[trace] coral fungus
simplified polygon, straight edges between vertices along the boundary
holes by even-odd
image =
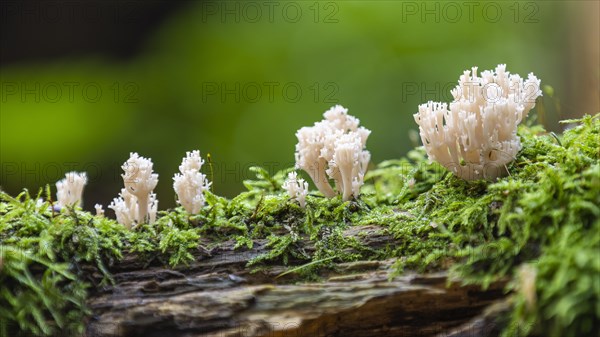
[[[513,161],[521,146],[517,133],[517,126],[534,106],[536,98],[541,95],[540,82],[531,72],[526,81],[518,75],[507,72],[505,64],[496,66],[495,71],[484,71],[478,76],[477,67],[473,67],[472,71],[466,70],[459,80],[458,86],[451,91],[454,101],[449,104],[449,109],[447,103],[429,102],[419,106],[419,111],[414,116],[419,128],[422,141],[430,159],[438,162],[463,179],[468,180],[488,179],[493,180],[507,174],[506,165]]]
[[[307,172],[321,193],[330,198],[336,195],[328,180],[333,178],[338,193],[342,194],[343,200],[349,200],[352,196],[357,197],[370,159],[370,153],[365,148],[366,142],[371,130],[359,126],[359,119],[347,114],[347,109],[338,105],[333,107],[324,113],[325,119],[316,123],[311,127],[304,127],[298,130],[296,134],[298,141],[296,148],[296,168],[302,169]]]

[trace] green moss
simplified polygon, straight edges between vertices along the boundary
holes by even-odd
[[[70,271],[69,263],[57,263],[42,257],[30,251],[19,249],[11,245],[0,245],[0,265],[2,269],[0,275],[0,336],[18,336],[22,333],[26,335],[57,335],[68,331],[72,334],[79,334],[83,332],[83,327],[81,323],[89,311],[85,308],[86,288],[85,284],[79,281],[76,275]]]
[[[289,266],[285,276],[293,274],[295,280],[316,280],[322,268],[335,268],[341,262],[397,258],[393,272],[398,275],[408,269],[422,271],[448,269],[466,282],[485,286],[502,277],[513,280],[507,290],[514,291],[514,306],[505,335],[588,335],[600,328],[600,254],[596,254],[600,249],[600,180],[599,151],[600,123],[597,116],[568,122],[576,125],[561,136],[546,133],[540,126],[519,127],[523,148],[514,162],[508,166],[509,176],[492,183],[483,181],[467,182],[457,178],[435,163],[429,163],[422,147],[411,151],[405,158],[383,162],[368,172],[361,198],[343,203],[340,198],[327,199],[316,193],[310,194],[304,209],[287,197],[281,186],[289,169],[271,175],[263,168],[252,168],[257,178],[243,182],[248,190],[230,200],[206,192],[207,205],[199,214],[190,216],[181,208],[162,212],[155,223],[129,231],[111,219],[93,216],[76,208],[62,213],[52,212],[49,202],[37,202],[44,192],[32,198],[27,191],[14,198],[0,192],[0,241],[3,267],[0,271],[0,321],[5,335],[14,326],[23,331],[51,335],[64,328],[81,329],[85,310],[85,264],[96,266],[104,275],[103,282],[111,282],[110,267],[127,253],[136,253],[141,262],[169,266],[184,265],[192,261],[199,244],[217,245],[227,240],[233,240],[235,249],[252,249],[258,240],[266,243],[267,251],[249,262],[248,267],[257,273],[275,263]],[[345,235],[352,227],[378,225],[382,232],[395,238],[389,245],[377,249],[366,247],[358,238]],[[518,274],[524,264],[535,274],[533,304]],[[50,200],[48,188],[45,197]]]

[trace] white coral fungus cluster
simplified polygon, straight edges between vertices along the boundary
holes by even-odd
[[[201,173],[200,171],[204,162],[200,156],[200,152],[197,150],[191,152],[187,152],[179,168],[180,173],[176,173],[172,180],[174,180],[173,187],[178,197],[178,203],[183,206],[188,213],[193,214],[197,214],[204,205],[205,203],[204,191],[209,189],[211,184],[206,178],[206,175]]]
[[[455,100],[448,105],[446,103],[430,102],[419,106],[419,111],[414,116],[419,128],[421,138],[429,158],[443,165],[459,177],[466,180],[488,179],[493,180],[507,174],[506,165],[513,161],[521,146],[517,133],[517,126],[534,106],[536,98],[541,96],[540,81],[531,72],[526,81],[518,75],[507,72],[505,64],[499,64],[494,71],[484,71],[478,76],[477,67],[473,67],[472,71],[466,70],[459,80],[458,86],[451,91]]]
[[[118,198],[113,199],[113,202],[107,207],[114,210],[116,215],[117,221],[129,229],[133,228],[138,224],[146,222],[149,224],[155,223],[158,207],[158,201],[156,198],[156,194],[150,193],[147,206],[148,215],[146,220],[141,220],[138,203],[139,201],[133,194],[129,193],[127,189],[122,188]]]
[[[301,178],[299,180],[296,172],[290,172],[287,178],[284,182],[282,186],[288,193],[291,199],[295,200],[299,203],[302,208],[304,208],[306,204],[306,197],[308,193],[308,182]]]
[[[365,150],[366,142],[371,130],[359,126],[359,120],[348,114],[346,109],[340,105],[336,105],[324,113],[324,120],[317,122],[311,127],[304,127],[298,130],[296,134],[298,141],[296,148],[296,168],[301,169],[307,172],[321,193],[330,198],[336,195],[328,180],[333,179],[338,193],[342,195],[344,201],[349,200],[352,196],[357,197],[370,159],[370,152]]]
[[[112,203],[107,207],[113,209],[116,215],[117,221],[121,224],[130,229],[138,223],[137,219],[138,215],[137,200],[136,202],[135,196],[128,192],[124,187],[119,194],[119,197],[113,199]]]
[[[82,199],[83,189],[87,182],[87,174],[84,172],[67,172],[65,178],[56,183],[57,191],[57,206],[61,209],[68,206],[69,207],[80,206]]]
[[[121,166],[125,173],[122,176],[124,182],[125,188],[121,190],[120,196],[114,200],[108,207],[115,211],[118,222],[130,228],[135,224],[147,223],[151,224],[155,221],[158,205],[158,201],[153,191],[158,182],[158,174],[153,173],[153,164],[151,160],[140,156],[136,153],[130,153],[130,158]]]

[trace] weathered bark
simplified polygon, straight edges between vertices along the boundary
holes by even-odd
[[[89,303],[94,315],[87,324],[88,336],[348,336],[448,336],[488,336],[496,333],[496,320],[498,313],[506,309],[503,283],[494,283],[486,291],[477,286],[461,286],[456,282],[448,282],[445,273],[421,275],[411,274],[389,280],[389,261],[368,261],[340,264],[338,269],[322,275],[326,281],[294,283],[293,273],[276,279],[286,268],[274,265],[262,272],[252,273],[245,266],[249,260],[265,251],[265,242],[257,242],[252,250],[233,251],[233,242],[227,242],[211,251],[203,250],[198,252],[196,261],[188,266],[171,270],[159,267],[144,267],[131,255],[112,268],[116,285],[101,289],[91,296]],[[368,246],[379,247],[393,240],[375,226],[367,228],[361,227],[361,237],[356,229],[349,229],[346,234],[356,236]]]

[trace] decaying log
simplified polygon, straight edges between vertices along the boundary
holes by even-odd
[[[493,284],[485,290],[477,286],[462,286],[457,282],[449,281],[444,273],[420,275],[410,274],[390,279],[389,268],[392,261],[363,261],[340,264],[336,271],[328,271],[321,282],[297,282],[292,273],[280,278],[275,277],[288,269],[283,266],[274,265],[254,274],[245,266],[248,261],[264,252],[266,242],[258,241],[250,251],[233,250],[233,242],[227,242],[212,250],[202,249],[198,251],[196,261],[185,267],[171,269],[155,266],[144,266],[131,254],[111,269],[116,285],[96,290],[88,301],[94,315],[87,324],[87,336],[274,336],[450,336],[489,336],[497,333],[496,319],[506,299],[503,282]],[[390,242],[391,238],[377,226],[367,228],[361,227],[362,234],[367,230],[369,235],[359,235],[356,229],[349,229],[346,234],[355,236],[368,246],[377,247]]]

